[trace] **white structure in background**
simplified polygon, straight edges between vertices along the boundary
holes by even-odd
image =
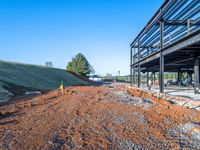
[[[43,94],[39,91],[27,91],[26,90],[25,95],[40,95]]]
[[[102,78],[100,76],[96,75],[91,75],[93,76],[90,76],[89,80],[94,81],[102,81]]]
[[[45,62],[45,67],[53,68],[53,63],[49,61]]]

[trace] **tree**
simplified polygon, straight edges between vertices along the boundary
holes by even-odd
[[[67,71],[71,71],[76,73],[82,76],[86,76],[91,75],[89,74],[94,72],[94,71],[93,67],[92,67],[84,55],[80,53],[79,53],[74,57],[73,57],[71,61],[68,63],[67,68],[66,66]]]

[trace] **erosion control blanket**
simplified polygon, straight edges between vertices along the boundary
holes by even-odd
[[[25,93],[27,89],[28,91],[32,90],[45,91],[57,89],[60,85],[62,81],[64,85],[64,86],[85,85],[88,83],[80,79],[67,72],[63,69],[53,68],[48,68],[43,66],[26,64],[10,62],[0,61],[0,102],[9,100],[11,96],[15,95],[19,93],[19,91]]]

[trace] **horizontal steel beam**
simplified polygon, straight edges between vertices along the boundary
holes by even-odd
[[[188,24],[188,20],[166,20],[164,21],[165,25],[170,26],[187,26]],[[200,26],[200,21],[193,20],[189,20],[190,24],[191,25]],[[155,24],[158,26],[159,26],[159,23]]]
[[[159,58],[160,56],[160,51],[163,51],[163,54],[164,56],[177,51],[185,48],[197,43],[200,43],[200,28],[199,30],[191,34],[190,34],[182,39],[181,39],[170,45],[165,47],[162,49],[153,53],[146,57],[141,59],[140,61],[136,62],[133,64],[131,65],[134,65],[138,63],[141,63],[141,65],[145,63],[147,63]]]
[[[151,35],[158,36],[159,36],[156,26],[159,25],[159,21],[161,21],[165,22],[166,29],[169,26],[176,26],[174,27],[181,26],[188,26],[188,24],[187,20],[191,20],[190,23],[191,26],[199,26],[200,28],[199,14],[198,16],[200,9],[199,5],[200,1],[198,0],[194,0],[190,1],[186,0],[166,0],[164,3],[156,13],[147,24],[140,33],[131,44],[131,47],[135,46],[139,37],[141,40],[141,46],[145,42],[144,46],[145,44],[146,46],[146,42]],[[196,19],[195,21],[195,17],[199,17]],[[150,44],[148,43],[147,43],[148,45]],[[153,40],[156,41],[158,40]]]
[[[189,37],[191,38],[186,39],[186,37],[184,41],[184,39],[178,42],[174,45],[169,48],[168,47],[165,51],[164,49],[163,55],[166,55],[174,52],[189,46],[196,43],[200,42],[200,31],[197,35],[191,36]]]

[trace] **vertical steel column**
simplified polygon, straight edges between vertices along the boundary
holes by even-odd
[[[199,90],[200,87],[199,78],[199,60],[198,56],[195,56],[194,59],[194,93],[197,94],[200,92],[200,88]]]
[[[190,80],[189,84],[192,85],[192,72],[189,72],[189,82]]]
[[[161,49],[160,54],[160,67],[159,80],[159,84],[160,92],[163,93],[164,91],[164,58],[162,50],[164,43],[164,22],[162,21],[160,21],[160,51]]]
[[[148,54],[149,56],[150,54],[150,47],[147,48]]]
[[[132,71],[133,67],[132,69],[133,60],[132,47],[130,49],[130,83],[132,87],[133,81],[133,73],[132,75],[133,72]]]
[[[135,70],[135,65],[133,67],[133,84],[136,85],[136,70],[135,72],[136,68]],[[136,60],[135,56],[136,58],[135,53],[136,55],[135,50],[135,45],[133,48],[134,51],[133,52],[134,57],[133,62],[135,64]]]
[[[178,87],[182,86],[181,85],[181,82],[182,78],[181,80],[182,74],[180,68],[178,71],[178,81],[177,79],[178,83]]]
[[[141,85],[141,73],[140,62],[139,62],[138,63],[138,87],[142,86]],[[140,61],[141,56],[140,49],[140,38],[138,41],[138,62],[139,60]]]
[[[153,74],[153,84],[155,84],[156,76],[154,71]]]
[[[149,81],[149,69],[147,69],[147,86],[148,90],[150,90]]]
[[[133,65],[132,68],[132,85],[136,84],[135,83],[135,80],[134,82],[135,78],[135,69]]]

